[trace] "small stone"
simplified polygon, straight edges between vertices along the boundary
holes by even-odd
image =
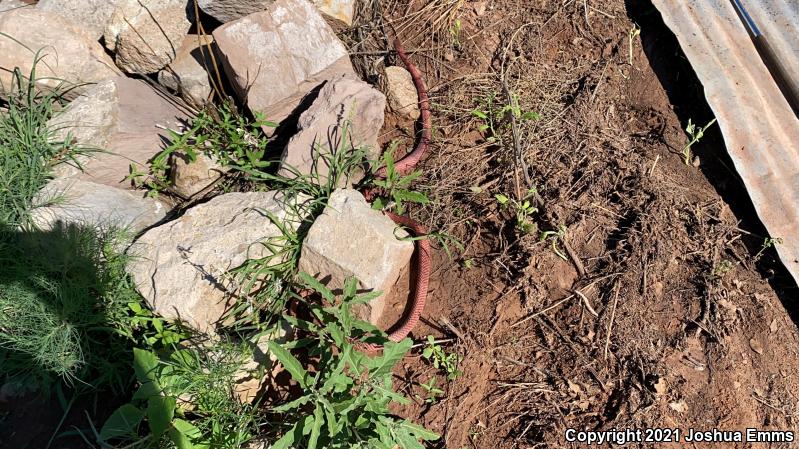
[[[778,321],[775,317],[770,324],[769,329],[771,333],[776,333],[778,330]]]
[[[108,24],[117,5],[122,0],[39,0],[36,7],[40,9],[52,12],[62,16],[81,28],[91,35],[95,40],[99,40],[103,35],[105,29]]]
[[[390,218],[372,209],[360,193],[351,189],[338,189],[332,194],[324,211],[311,226],[302,247],[298,270],[310,274],[335,291],[342,289],[347,278],[354,277],[358,280],[358,288],[360,292],[377,291],[384,293],[371,302],[367,308],[359,313],[361,318],[377,324],[385,304],[385,297],[396,282],[403,267],[408,264],[414,251],[413,243],[403,239],[409,235],[403,230],[398,228]]]
[[[487,7],[487,1],[480,1],[476,3],[475,3],[473,7],[476,15],[479,17],[484,15],[486,11]]]
[[[127,266],[138,290],[155,313],[167,319],[180,320],[202,333],[212,333],[233,303],[237,285],[229,271],[240,266],[250,259],[262,259],[272,255],[269,242],[276,246],[283,237],[282,231],[271,219],[280,220],[285,228],[295,229],[304,218],[306,197],[291,198],[278,192],[246,192],[221,195],[188,210],[182,217],[147,231],[128,249],[133,261]],[[283,261],[282,255],[277,255],[265,264],[273,265]]]
[[[164,141],[171,137],[165,128],[178,130],[187,117],[184,112],[144,82],[126,77],[117,77],[92,86],[87,92],[69,104],[66,110],[52,118],[48,123],[48,127],[55,130],[54,139],[59,140],[72,139],[81,147],[96,151],[79,158],[83,171],[68,163],[57,166],[54,174],[61,177],[74,176],[90,181],[117,187],[127,187],[130,183],[126,179],[129,173],[131,164],[138,164],[140,170],[144,170],[148,161],[163,149]]]
[[[209,36],[188,35],[184,40],[175,58],[167,67],[158,73],[158,80],[160,84],[179,94],[188,102],[196,106],[201,106],[206,104],[212,92],[211,82],[206,67],[213,69],[213,62],[211,56],[213,38]]]
[[[386,73],[388,89],[388,96],[389,104],[392,110],[403,115],[408,118],[415,120],[419,119],[420,113],[418,98],[418,94],[409,71],[399,66],[386,67]]]
[[[671,402],[669,403],[669,407],[673,410],[678,413],[684,413],[688,411],[688,407],[684,400],[680,400],[680,401]]]
[[[150,74],[158,71],[174,60],[181,45],[191,26],[193,19],[193,9],[186,0],[120,0],[104,32],[104,39],[106,47],[115,53],[115,63],[125,72],[133,74]]]
[[[90,84],[102,81],[120,74],[100,44],[95,41],[77,25],[56,14],[38,9],[24,7],[0,13],[0,33],[14,38],[0,36],[0,97],[6,98],[12,84],[12,74],[17,66],[24,76],[28,76],[32,68],[35,52],[42,49],[41,58],[36,67],[37,85],[41,88],[53,89],[63,84],[75,87],[67,94],[70,99],[89,89]]]
[[[752,350],[756,353],[760,355],[762,355],[764,351],[763,347],[759,341],[752,337],[749,341],[749,345]]]
[[[214,158],[201,153],[196,155],[195,161],[190,161],[189,157],[183,153],[173,153],[170,157],[170,176],[173,188],[176,193],[184,198],[190,198],[197,194],[211,185],[229,171],[229,168],[223,166]]]
[[[355,8],[355,0],[313,0],[314,4],[322,13],[347,25],[348,26],[352,26]]]
[[[338,151],[364,150],[367,159],[374,161],[380,158],[381,151],[378,141],[378,135],[383,125],[386,100],[384,95],[363,81],[349,77],[340,77],[325,84],[315,101],[300,117],[298,124],[298,132],[291,139],[284,150],[281,160],[280,174],[287,177],[294,177],[298,173],[304,175],[318,175],[321,180],[326,179],[330,170],[325,161]],[[353,176],[350,182],[357,182],[362,178],[362,174]],[[347,129],[346,140],[343,134],[345,125]]]
[[[222,23],[230,22],[241,18],[253,13],[260,12],[265,10],[276,0],[198,0],[198,5],[202,11]]]
[[[262,113],[269,121],[280,122],[294,111],[305,96],[325,82],[343,75],[355,75],[346,48],[313,5],[306,0],[277,0],[264,11],[252,14],[219,27],[213,34],[218,46],[223,65],[238,95],[253,113]]]
[[[50,181],[37,196],[33,203],[43,206],[34,208],[31,214],[34,222],[40,230],[50,230],[61,224],[67,225],[71,224],[95,226],[105,229],[124,229],[136,233],[162,220],[166,213],[166,207],[155,199],[143,197],[133,192],[78,179],[61,178]]]

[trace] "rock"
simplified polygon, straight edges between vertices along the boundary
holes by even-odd
[[[0,13],[1,13],[13,10],[33,6],[29,3],[21,0],[0,0]]]
[[[35,203],[43,205],[32,210],[32,220],[41,230],[50,230],[60,223],[90,225],[108,229],[112,228],[125,229],[135,233],[162,220],[167,210],[163,204],[151,198],[145,198],[133,192],[77,179],[61,178],[50,181],[37,196]]]
[[[351,26],[353,20],[355,8],[355,0],[313,0],[316,7],[324,14],[337,20],[342,22],[348,26]]]
[[[384,307],[385,297],[398,278],[401,270],[408,264],[414,251],[414,243],[398,239],[409,236],[404,230],[398,229],[391,219],[372,209],[360,193],[351,189],[338,189],[332,194],[324,211],[311,226],[303,243],[298,270],[312,275],[335,291],[343,288],[346,278],[355,276],[359,282],[359,291],[379,291],[384,294],[371,302],[368,309],[359,313],[362,318],[377,323]]]
[[[158,73],[158,80],[160,84],[179,94],[189,103],[199,106],[205,105],[212,92],[211,82],[206,67],[213,68],[213,63],[210,53],[213,40],[210,36],[188,35],[184,40],[174,60],[167,67]]]
[[[212,184],[218,179],[222,177],[230,169],[218,163],[216,159],[204,154],[198,154],[193,162],[189,160],[188,155],[181,153],[173,153],[170,157],[170,176],[173,188],[175,192],[185,198],[190,198]]]
[[[285,343],[291,332],[289,324],[285,321],[281,321],[281,326],[271,334],[266,334],[247,342],[252,351],[252,357],[248,360],[242,360],[242,367],[233,375],[235,383],[232,389],[240,402],[251,404],[267,380],[273,377],[272,371],[277,361],[276,357],[270,353],[268,346],[269,342]]]
[[[72,102],[65,111],[50,120],[47,125],[56,130],[54,138],[59,140],[71,137],[82,147],[104,151],[91,153],[90,157],[79,158],[85,172],[80,174],[78,168],[64,163],[56,169],[56,176],[78,176],[83,179],[111,186],[122,187],[130,184],[125,180],[132,164],[144,165],[162,149],[169,135],[163,128],[177,129],[188,116],[145,82],[123,77],[118,77],[95,85],[87,92]]]
[[[89,87],[81,84],[99,82],[120,74],[100,44],[96,42],[78,26],[53,13],[33,8],[19,8],[0,14],[0,34],[0,54],[0,97],[6,98],[7,90],[12,84],[12,72],[18,66],[24,76],[29,76],[33,64],[36,51],[41,50],[41,59],[36,67],[37,85],[43,88],[55,88],[64,82],[75,87],[68,96],[73,97],[85,91]]]
[[[281,231],[264,211],[268,211],[288,228],[296,228],[304,212],[305,198],[291,199],[277,192],[250,192],[225,194],[192,208],[179,219],[149,230],[138,239],[128,251],[134,257],[128,268],[138,289],[155,313],[168,319],[179,319],[201,332],[210,333],[232,304],[230,291],[235,289],[235,280],[227,273],[250,259],[262,259],[273,253],[262,243],[271,238],[282,238]],[[279,263],[283,259],[277,255],[269,264]]]
[[[150,74],[158,71],[174,60],[180,47],[190,28],[193,20],[193,7],[185,0],[120,0],[104,32],[105,46],[115,53],[116,64],[127,73],[138,74]]]
[[[293,136],[284,150],[281,160],[280,174],[287,177],[292,177],[298,172],[302,174],[317,174],[322,178],[326,178],[329,170],[323,155],[330,156],[340,149],[350,151],[354,148],[363,148],[369,161],[379,159],[381,151],[378,141],[378,135],[383,125],[386,100],[384,95],[363,81],[349,77],[340,77],[326,83],[313,103],[300,117],[298,124],[298,133]],[[342,134],[345,123],[348,127],[346,140]],[[356,182],[361,178],[350,180]]]
[[[241,18],[253,13],[260,12],[266,10],[268,6],[275,2],[272,0],[198,0],[198,5],[204,12],[222,23],[230,22]]]
[[[213,34],[221,54],[224,67],[239,96],[253,113],[263,113],[268,120],[279,122],[288,116],[299,104],[303,97],[326,81],[347,74],[354,74],[346,48],[311,3],[306,0],[276,0],[266,11],[255,13],[219,27]]]
[[[388,96],[389,104],[392,110],[410,119],[417,120],[420,116],[420,112],[418,100],[418,95],[410,73],[404,68],[397,66],[391,66],[386,68],[386,78],[388,90]]]
[[[86,33],[91,35],[95,40],[99,40],[103,35],[105,29],[109,22],[116,7],[120,0],[39,0],[36,7],[42,10],[53,12],[67,19],[74,24],[80,26]]]

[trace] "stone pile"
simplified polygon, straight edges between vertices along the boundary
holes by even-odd
[[[238,101],[253,113],[278,123],[292,116],[297,128],[279,156],[281,175],[313,174],[323,181],[329,172],[322,156],[363,148],[372,162],[380,157],[379,135],[387,107],[412,120],[419,115],[413,83],[404,68],[388,68],[388,96],[357,78],[345,46],[329,23],[352,24],[355,0],[198,0],[196,7],[193,0],[0,0],[0,99],[9,97],[15,68],[27,77],[35,66],[38,89],[68,88],[69,105],[49,122],[55,139],[68,140],[90,151],[75,162],[56,167],[55,177],[39,194],[34,218],[42,229],[60,222],[125,227],[139,234],[129,251],[134,257],[129,270],[143,296],[156,313],[164,317],[180,319],[201,332],[211,333],[234,301],[235,280],[226,273],[248,261],[271,256],[267,242],[282,237],[274,219],[295,230],[308,215],[304,197],[288,197],[279,192],[227,193],[195,206],[175,220],[167,205],[134,189],[129,179],[130,169],[142,171],[172,137],[168,130],[182,131],[191,118],[193,109],[210,103],[216,89],[232,86]],[[339,289],[348,275],[357,277],[360,290],[390,290],[413,253],[413,246],[387,217],[371,209],[359,192],[341,188],[309,229],[299,267]],[[170,161],[174,192],[186,200],[208,190],[227,170],[210,156],[201,154],[191,163],[186,155],[172,154]],[[197,19],[217,21],[211,35],[190,34]],[[360,313],[375,323],[383,307],[380,298]]]

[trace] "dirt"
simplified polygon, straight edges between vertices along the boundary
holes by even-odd
[[[565,439],[567,429],[592,431],[655,428],[742,431],[749,427],[798,432],[799,346],[797,288],[763,240],[767,236],[728,160],[716,126],[692,149],[698,158],[685,166],[681,154],[688,117],[703,125],[712,119],[700,86],[674,39],[650,2],[607,2],[482,0],[383,0],[364,3],[360,27],[348,37],[358,68],[367,79],[380,83],[380,64],[397,62],[380,50],[386,48],[382,32],[398,33],[427,78],[434,107],[435,141],[420,183],[433,202],[412,214],[433,230],[459,239],[462,249],[451,243],[452,258],[438,245],[423,323],[412,334],[419,343],[396,373],[396,384],[412,401],[394,411],[443,435],[431,448],[498,448],[582,447]],[[514,143],[509,123],[499,125],[499,140],[492,141],[472,112],[490,95],[506,102],[502,73],[509,92],[517,95],[520,108],[540,114],[539,119],[518,123],[519,137]],[[41,440],[25,446],[8,436],[0,442],[5,447],[42,447],[63,413],[34,414],[35,407],[0,403],[0,425],[8,428],[33,419],[41,423]],[[539,232],[520,232],[514,212],[499,204],[494,194],[519,197],[534,186],[540,198],[539,210],[525,218],[542,232],[566,228],[561,241],[541,240]],[[426,335],[433,335],[444,349],[462,358],[452,381],[420,355]],[[399,140],[401,149],[413,146],[413,123],[392,115],[387,118],[382,141]],[[400,280],[382,324],[387,327],[401,315],[412,280],[407,272]],[[635,444],[627,447],[797,447],[797,443]],[[435,399],[420,386],[433,378],[444,393]],[[66,422],[85,428],[85,413]],[[630,38],[635,23],[641,26],[641,35]],[[581,266],[566,252],[565,241]]]
[[[386,1],[381,7],[402,37],[427,76],[434,102],[436,135],[433,154],[424,162],[425,184],[434,204],[416,215],[433,228],[457,236],[467,248],[452,260],[439,251],[423,322],[413,333],[418,342],[433,334],[445,349],[461,355],[460,375],[452,382],[417,353],[407,358],[396,380],[413,402],[395,411],[442,433],[442,441],[430,447],[453,448],[579,447],[565,440],[566,429],[593,430],[661,428],[736,431],[752,428],[797,432],[799,343],[796,318],[796,286],[764,243],[766,235],[725,153],[722,139],[716,127],[693,150],[696,157],[686,166],[681,157],[688,117],[703,125],[712,119],[700,86],[674,39],[650,3],[624,2],[420,2]],[[537,122],[521,124],[520,165],[508,130],[499,143],[489,141],[470,112],[488,94],[503,99],[502,70],[510,91],[517,93],[522,109],[540,113]],[[536,232],[526,236],[515,229],[515,216],[496,202],[494,194],[512,195],[535,185],[544,202],[531,219],[543,231],[566,225],[565,239],[583,266],[583,274],[569,256],[564,260]],[[632,447],[795,447],[798,443],[696,443],[686,445],[641,443]],[[388,120],[385,140],[399,139],[409,147],[411,123]],[[435,399],[420,386],[433,378],[446,393]],[[450,19],[443,31],[421,23],[434,23],[436,15]],[[455,45],[446,28],[460,22],[459,40]],[[629,38],[635,22],[643,28],[640,36]],[[404,303],[397,301],[392,317],[398,316]]]

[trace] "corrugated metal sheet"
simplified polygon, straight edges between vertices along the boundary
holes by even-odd
[[[778,253],[795,280],[799,283],[799,122],[759,55],[730,0],[652,0],[663,16],[665,23],[675,34],[704,87],[708,103],[716,115],[729,153],[746,186],[759,216],[771,235],[782,240],[777,246]],[[744,5],[793,77],[799,77],[799,0],[743,0]]]

